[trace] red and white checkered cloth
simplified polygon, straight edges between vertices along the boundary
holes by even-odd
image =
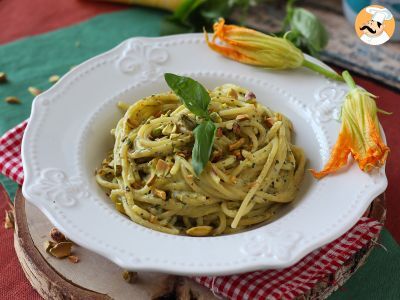
[[[334,241],[310,253],[299,262],[287,268],[280,270],[257,271],[238,275],[211,277],[195,277],[194,280],[208,288],[217,296],[221,296],[233,300],[252,299],[256,300],[267,299],[271,300],[280,299],[293,299],[302,295],[309,290],[326,275],[334,273],[354,254],[379,234],[382,226],[378,221],[364,217],[358,221],[356,225],[343,235]],[[0,138],[0,172],[20,184],[23,184],[23,172],[20,153],[22,137],[28,121],[24,122],[9,131]]]

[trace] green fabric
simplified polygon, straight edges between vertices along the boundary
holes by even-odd
[[[74,26],[45,34],[17,41],[0,47],[0,71],[6,72],[10,80],[9,84],[0,84],[0,99],[13,95],[21,99],[22,105],[11,105],[0,101],[0,135],[23,120],[28,118],[33,97],[26,89],[31,85],[45,90],[51,85],[48,81],[49,76],[56,74],[61,75],[68,71],[71,67],[91,57],[115,46],[127,38],[134,36],[158,36],[163,13],[155,10],[139,9],[134,9],[126,11],[101,15],[90,20]],[[400,299],[400,249],[388,232],[384,230],[381,243],[387,248],[388,252],[378,247],[374,250],[366,265],[355,274],[342,289],[334,294],[330,299]],[[13,198],[17,185],[0,174],[0,181]]]

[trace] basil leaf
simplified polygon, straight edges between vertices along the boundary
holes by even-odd
[[[205,88],[201,84],[194,80],[188,77],[180,76],[170,73],[165,73],[164,77],[168,85],[180,98],[182,102],[191,112],[200,117],[208,118],[208,112],[207,108],[211,100],[209,94]]]
[[[326,30],[323,25],[315,15],[308,11],[304,9],[300,8],[296,8],[293,10],[293,14],[290,21],[291,29],[298,31],[306,39],[308,48],[317,51],[321,51],[327,44],[329,36]]]
[[[160,33],[161,35],[165,35],[180,34],[194,31],[194,27],[189,26],[191,25],[186,25],[179,21],[174,20],[169,18],[166,18],[162,21],[161,26]]]
[[[208,0],[184,0],[178,7],[175,11],[172,17],[173,19],[178,20],[182,22],[186,22],[190,14],[194,11],[201,5],[207,1]]]
[[[195,172],[198,177],[200,175],[207,164],[211,155],[212,148],[214,143],[214,139],[216,131],[216,126],[212,121],[206,120],[208,121],[204,121],[194,129],[193,134],[194,132],[195,141],[194,146],[192,152],[192,165]]]

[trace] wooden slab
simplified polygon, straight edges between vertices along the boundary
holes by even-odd
[[[66,259],[58,259],[53,257],[46,252],[43,245],[45,241],[50,240],[49,233],[53,226],[40,210],[24,199],[20,190],[16,193],[15,204],[15,236],[14,245],[23,269],[32,286],[46,299],[160,299],[190,299],[191,294],[196,295],[196,299],[216,299],[209,290],[189,280],[172,275],[148,272],[140,272],[137,283],[133,284],[125,282],[122,277],[123,269],[103,257],[77,245],[73,246],[73,254],[79,257],[80,261],[75,264]]]
[[[138,281],[134,284],[129,284],[122,279],[122,269],[106,259],[77,245],[73,246],[73,254],[80,258],[80,263],[74,264],[66,259],[58,259],[51,256],[44,250],[43,243],[49,239],[49,233],[53,226],[43,214],[33,205],[25,201],[19,189],[15,199],[15,238],[14,243],[17,255],[24,271],[29,281],[44,299],[109,299],[174,299],[191,300],[195,299],[204,300],[218,299],[208,290],[188,278],[158,273],[140,272]],[[300,299],[325,299],[345,282],[364,262],[375,244],[378,236],[366,246],[356,253],[334,274],[327,275]],[[374,200],[365,214],[378,220],[383,223],[386,215],[386,210],[384,204],[384,196],[382,195]]]

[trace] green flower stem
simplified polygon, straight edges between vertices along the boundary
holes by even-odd
[[[356,85],[353,79],[348,71],[347,70],[343,72],[342,71],[342,76],[344,80],[349,87],[351,89],[355,89],[356,87]]]
[[[335,72],[330,71],[320,66],[305,59],[304,60],[302,64],[305,67],[323,75],[328,78],[333,79],[339,81],[343,81],[343,80],[342,76],[341,76]]]

